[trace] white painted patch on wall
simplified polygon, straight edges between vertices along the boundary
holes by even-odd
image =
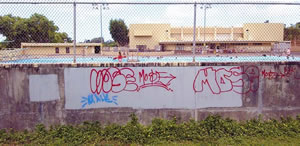
[[[58,82],[58,78],[56,74],[50,74],[46,75],[29,75],[29,89],[30,101],[33,102],[51,101],[55,100],[59,100],[59,93]]]

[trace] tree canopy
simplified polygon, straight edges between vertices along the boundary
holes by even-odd
[[[128,31],[129,31],[126,25],[122,19],[112,19],[111,21],[110,19],[109,27],[110,33],[114,41],[118,43],[118,45],[123,46],[127,45],[129,42]]]
[[[292,25],[289,27],[284,28],[284,40],[288,41],[295,40],[299,40],[300,38],[300,34],[299,21],[296,25]]]
[[[90,40],[90,43],[99,43],[104,42],[104,39],[101,37],[96,37],[98,38],[94,38]]]
[[[117,45],[115,41],[109,40],[107,41],[105,41],[104,44],[105,47],[117,47]]]
[[[98,38],[94,38],[90,40],[87,40],[87,39],[83,42],[86,43],[101,43],[101,40],[103,42],[103,46],[106,47],[116,47],[117,45],[115,41],[111,40],[104,41],[104,39],[100,37],[96,37]]]
[[[67,33],[63,32],[56,32],[60,29],[55,25],[53,21],[51,21],[43,15],[35,13],[36,14],[34,14],[28,18],[23,18],[15,16],[9,15],[0,16],[0,34],[1,34],[6,37],[6,41],[13,41],[11,42],[6,44],[6,47],[14,47],[18,48],[21,46],[21,42],[26,42],[47,43],[57,43],[64,42],[64,40],[71,41],[71,39],[69,38]]]

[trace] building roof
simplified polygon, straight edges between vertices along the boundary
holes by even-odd
[[[21,43],[22,48],[27,47],[72,47],[73,45],[73,43]],[[102,44],[100,43],[77,43],[76,46],[99,46]]]

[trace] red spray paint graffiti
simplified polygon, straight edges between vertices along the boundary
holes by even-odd
[[[112,92],[114,93],[118,93],[124,91],[134,92],[138,92],[141,89],[149,87],[160,87],[165,89],[168,91],[173,91],[169,86],[171,85],[171,81],[177,77],[174,76],[166,72],[160,72],[151,70],[148,74],[143,69],[142,71],[138,73],[138,82],[136,79],[136,75],[134,71],[130,68],[108,68],[106,69],[99,70],[97,71],[96,69],[92,69],[90,73],[90,89],[92,93],[100,94],[101,92],[106,93]]]
[[[282,79],[284,78],[288,78],[292,77],[293,73],[294,74],[294,78],[296,79],[300,79],[300,77],[297,77],[296,68],[294,67],[284,67],[284,70],[283,71],[279,70],[278,72],[270,70],[268,71],[264,69],[261,73],[262,73],[263,78],[270,79],[274,79],[278,78]]]
[[[296,79],[300,79],[300,77],[297,77],[297,72],[295,67],[285,67],[283,72],[277,72],[270,70],[271,71],[264,70],[260,72],[258,66],[240,66],[238,67],[225,68],[215,67],[208,67],[198,70],[193,82],[193,88],[194,92],[202,92],[206,89],[210,90],[214,94],[219,94],[227,92],[234,92],[240,94],[246,94],[250,92],[256,92],[259,87],[259,78],[261,73],[263,78],[271,79],[280,78],[284,78],[293,77]],[[173,92],[173,89],[170,88],[171,83],[176,77],[170,73],[166,72],[161,72],[153,70],[147,72],[143,69],[139,72],[135,73],[131,68],[125,68],[108,68],[100,70],[92,69],[90,73],[90,88],[91,92],[95,94],[106,93],[112,92],[113,93],[118,93],[123,91],[134,92],[139,92],[142,88],[155,87],[163,88],[169,91]]]
[[[165,90],[174,91],[168,86],[170,85],[172,80],[176,78],[176,77],[171,74],[169,74],[166,72],[159,72],[151,70],[151,72],[147,74],[143,69],[140,73],[139,71],[139,82],[143,83],[139,86],[140,89],[153,86],[161,87],[167,89]]]
[[[258,67],[254,66],[250,66],[246,67],[240,66],[242,67],[233,67],[228,70],[224,68],[220,68],[214,69],[214,67],[209,67],[202,69],[199,70],[195,77],[193,84],[193,88],[196,93],[199,92],[203,92],[204,88],[207,86],[212,93],[215,94],[220,94],[226,92],[230,92],[232,91],[239,94],[244,94],[257,91],[259,86],[259,71]]]

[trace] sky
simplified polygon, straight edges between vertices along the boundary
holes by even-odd
[[[223,27],[232,27],[230,26],[241,27],[245,23],[264,23],[267,19],[271,23],[283,23],[289,26],[298,22],[300,22],[300,5],[211,5],[212,8],[206,9],[206,27],[214,26]],[[141,23],[167,23],[175,27],[192,27],[193,23],[194,5],[118,5],[112,4],[105,7],[102,12],[103,36],[105,41],[110,40],[111,36],[109,32],[109,21],[112,19],[123,19],[128,27],[130,24]],[[58,5],[52,4],[26,4],[0,4],[0,14],[1,16],[9,14],[26,18],[30,17],[32,14],[37,13],[45,15],[50,20],[54,22],[59,28],[59,32],[66,32],[73,40],[73,5],[69,4],[62,4]],[[82,4],[76,6],[76,38],[77,42],[82,42],[96,37],[100,37],[101,33],[100,20],[100,10],[89,4]],[[76,0],[78,2],[158,2],[231,2],[258,2],[293,3],[300,3],[300,0],[101,0],[90,0],[86,1],[82,0]],[[204,26],[204,9],[202,9],[197,5],[196,22],[196,26]],[[73,2],[74,0],[45,0],[49,2]],[[26,1],[31,2],[36,2],[36,0],[12,0],[18,2],[22,2]],[[6,39],[0,35],[0,42]],[[0,2],[11,1],[11,0],[0,0]]]

